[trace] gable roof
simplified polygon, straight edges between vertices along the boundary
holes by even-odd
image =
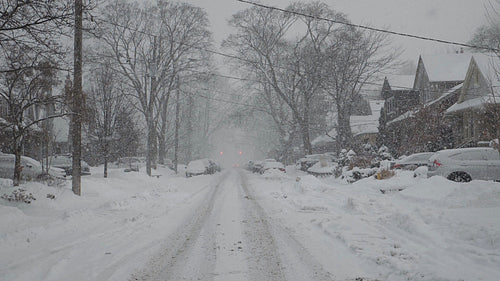
[[[386,78],[391,88],[391,90],[409,90],[413,89],[413,87],[415,76],[413,75],[396,75],[392,74],[394,75],[387,75]]]
[[[425,55],[421,55],[421,59],[423,63],[429,79],[429,81],[433,82],[456,81],[464,81],[470,61],[473,54],[467,53],[461,53],[457,54],[453,53],[453,54]]]
[[[473,71],[475,66],[485,79],[487,83],[487,87],[483,93],[482,89],[479,96],[461,101],[456,103],[446,110],[447,115],[449,113],[459,112],[465,110],[480,108],[487,104],[500,104],[500,58],[494,53],[484,53],[479,54],[474,54],[471,59],[468,71],[469,72]],[[467,89],[463,89],[462,95],[466,94]]]
[[[496,87],[500,86],[500,59],[497,54],[491,53],[483,53],[479,54],[475,54],[472,58],[478,68],[490,86]]]
[[[379,132],[378,128],[380,115],[381,110],[384,104],[384,100],[373,100],[369,101],[372,114],[363,116],[350,116],[350,123],[351,127],[352,135],[355,136],[362,134],[371,133],[377,133]]]

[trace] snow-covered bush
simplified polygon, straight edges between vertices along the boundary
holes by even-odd
[[[31,194],[33,193],[26,193],[26,190],[20,188],[12,191],[12,192],[10,195],[4,194],[0,197],[1,198],[8,201],[25,202],[24,203],[30,204],[32,200],[36,200],[36,198]]]
[[[355,167],[351,170],[344,170],[342,174],[341,178],[346,180],[348,183],[352,183],[361,179],[366,178],[372,176],[377,172],[377,168],[364,168],[362,169],[358,167]]]

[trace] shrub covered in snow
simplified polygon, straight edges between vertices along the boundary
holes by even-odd
[[[20,188],[12,191],[12,192],[10,195],[4,194],[0,197],[1,198],[8,201],[25,202],[24,203],[30,204],[32,200],[36,200],[36,198],[31,194],[33,193],[26,193],[26,190]]]

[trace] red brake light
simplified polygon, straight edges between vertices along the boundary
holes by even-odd
[[[399,168],[400,166],[400,164],[396,164],[392,167],[395,169]]]
[[[437,159],[436,160],[435,159],[433,163],[435,166],[439,166],[438,167],[442,165],[443,164],[439,163]]]

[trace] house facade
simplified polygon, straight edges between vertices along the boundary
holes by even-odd
[[[482,141],[486,142],[496,138],[500,137],[500,58],[495,53],[487,53],[485,54],[474,54],[471,59],[468,68],[465,80],[457,102],[447,109],[445,117],[453,124],[453,133],[458,142],[458,147],[475,146]]]
[[[445,111],[457,101],[460,94],[472,54],[445,54],[419,57],[418,63],[411,90],[406,89],[404,93],[399,93],[388,87],[383,87],[382,94],[385,100],[384,110],[380,123],[379,145],[383,144],[387,146],[394,155],[401,155],[424,151],[433,151],[452,147],[457,143],[449,121],[443,118]],[[402,102],[398,104],[393,102],[393,96],[400,94]],[[390,85],[391,81],[386,78],[386,82]]]

